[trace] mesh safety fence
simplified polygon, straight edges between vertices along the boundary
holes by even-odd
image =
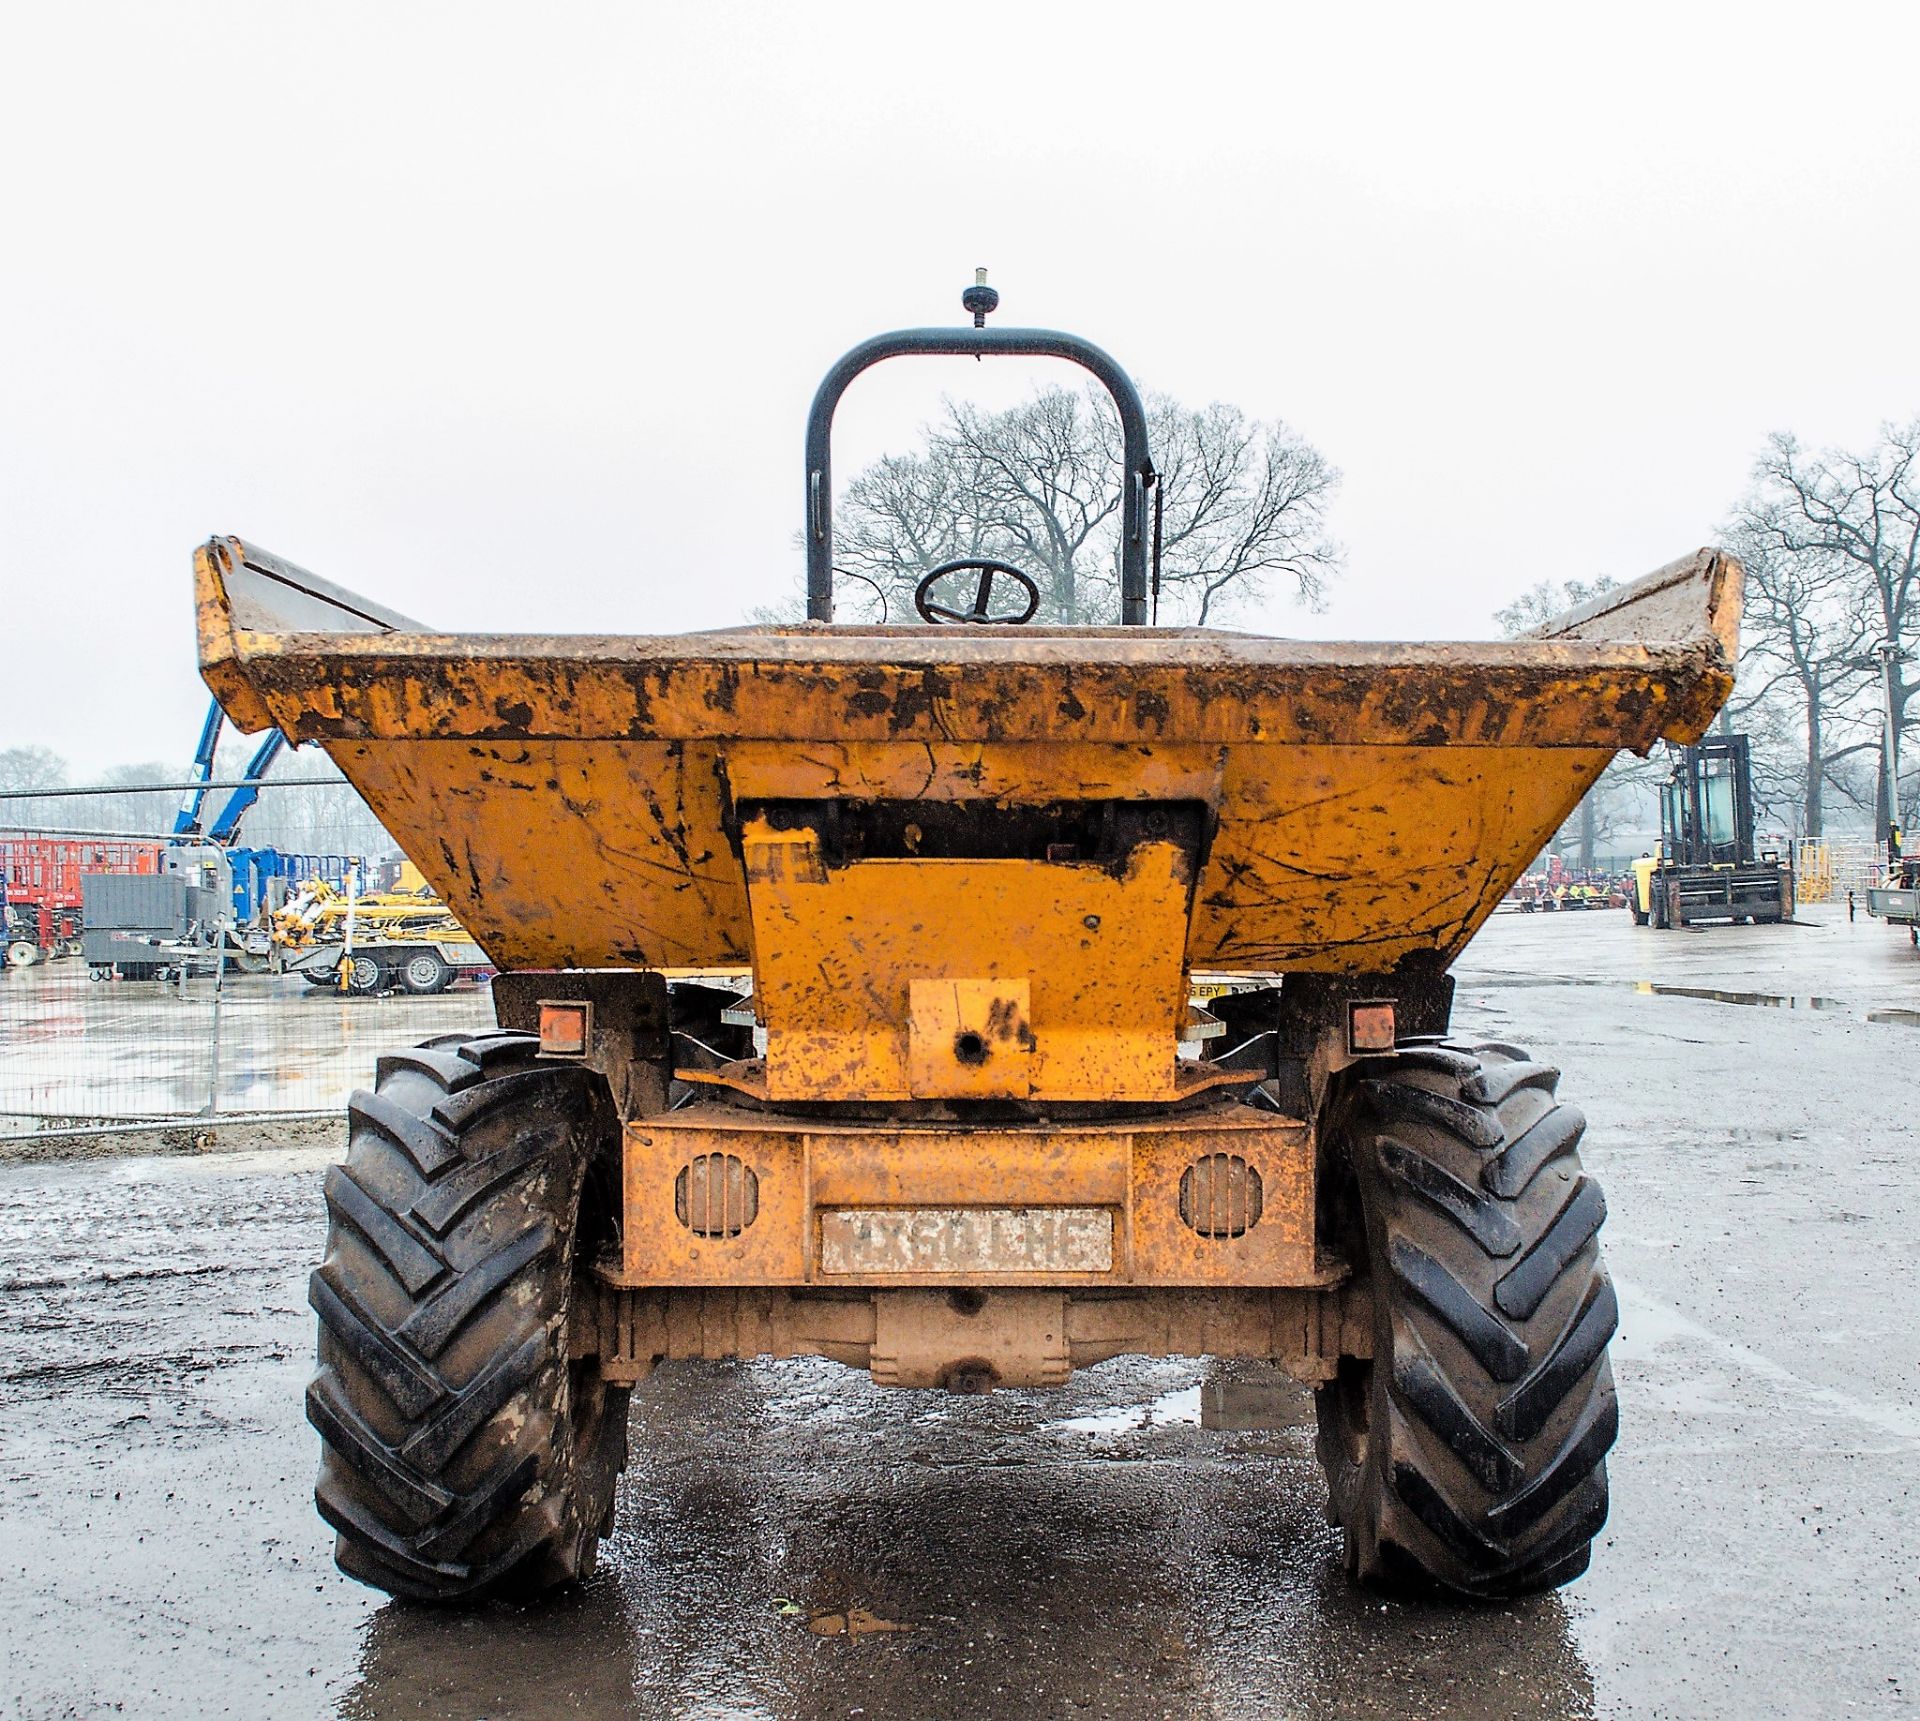
[[[494,1026],[489,986],[463,981],[438,994],[345,995],[291,973],[198,972],[167,980],[95,979],[79,957],[65,957],[0,972],[0,1136],[215,1115],[336,1112],[355,1088],[372,1085],[377,1056],[435,1035]]]
[[[1868,888],[1883,882],[1887,871],[1884,848],[1866,839],[1801,838],[1794,841],[1794,860],[1797,900],[1802,903],[1844,901],[1850,891],[1861,897]]]

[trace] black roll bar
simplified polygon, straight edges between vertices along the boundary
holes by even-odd
[[[841,396],[856,376],[877,363],[899,356],[983,356],[990,354],[1063,358],[1082,366],[1104,384],[1115,402],[1122,424],[1125,477],[1121,537],[1121,622],[1144,626],[1148,620],[1148,493],[1155,481],[1143,402],[1131,378],[1105,350],[1077,336],[1040,328],[912,328],[875,336],[847,352],[826,374],[814,396],[807,422],[805,516],[808,563],[808,617],[815,621],[833,620],[831,437],[833,418]]]

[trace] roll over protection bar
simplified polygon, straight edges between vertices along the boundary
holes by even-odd
[[[1148,620],[1148,494],[1157,479],[1149,449],[1145,410],[1139,392],[1125,370],[1103,349],[1077,336],[1044,328],[910,328],[876,336],[851,349],[827,372],[814,396],[807,422],[805,507],[809,620],[831,622],[833,615],[831,444],[833,417],[843,392],[860,373],[886,359],[903,356],[985,356],[989,354],[1062,358],[1082,366],[1106,386],[1119,412],[1123,435],[1124,490],[1121,535],[1121,622],[1144,626]]]

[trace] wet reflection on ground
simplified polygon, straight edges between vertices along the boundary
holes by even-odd
[[[665,1369],[635,1401],[634,1446],[620,1529],[593,1584],[550,1608],[448,1615],[389,1604],[375,1616],[346,1714],[355,1717],[608,1715],[791,1718],[973,1716],[1403,1715],[1410,1690],[1456,1715],[1589,1715],[1593,1696],[1558,1597],[1503,1610],[1385,1606],[1347,1586],[1311,1452],[1311,1400],[1274,1370],[1131,1362],[1090,1370],[1063,1392],[958,1399],[888,1391],[826,1363]]]
[[[1550,976],[1499,976],[1474,980],[1476,990],[1538,989],[1544,987],[1626,987],[1642,995],[1684,998],[1733,1005],[1795,1011],[1852,1014],[1867,1022],[1884,1025],[1920,1026],[1920,1010],[1899,1007],[1864,1009],[1837,998],[1816,995],[1798,996],[1614,978],[1554,975]]]

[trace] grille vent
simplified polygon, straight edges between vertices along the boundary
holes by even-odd
[[[1259,1171],[1241,1156],[1219,1153],[1198,1158],[1182,1175],[1179,1188],[1178,1211],[1183,1222],[1200,1236],[1217,1240],[1239,1238],[1259,1222],[1263,1208],[1263,1183]]]
[[[699,1237],[726,1238],[737,1236],[756,1220],[758,1204],[758,1176],[739,1157],[729,1154],[709,1154],[696,1157],[679,1171],[675,1184],[675,1212],[680,1222]]]

